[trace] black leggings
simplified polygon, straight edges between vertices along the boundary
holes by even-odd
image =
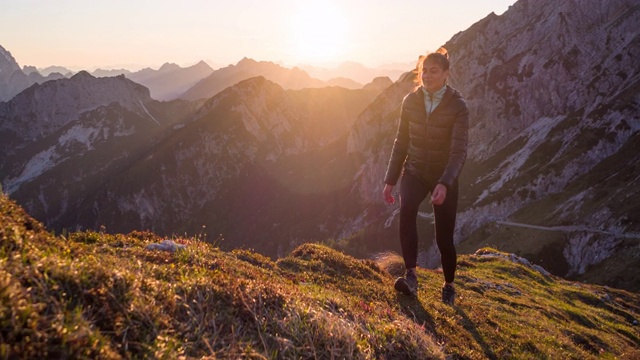
[[[416,220],[420,204],[437,185],[437,180],[431,181],[426,181],[419,177],[405,171],[402,177],[400,192],[400,222],[399,226],[401,246],[406,269],[416,268],[418,249],[418,237]],[[446,283],[454,281],[457,256],[453,239],[454,234],[458,197],[458,185],[457,180],[448,190],[443,205],[433,205],[435,220],[435,236],[437,245],[441,254],[442,267]]]

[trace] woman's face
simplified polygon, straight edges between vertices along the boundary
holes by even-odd
[[[427,60],[423,65],[422,82],[425,88],[430,92],[435,92],[443,87],[449,74],[449,70],[445,70],[435,61],[431,61]]]

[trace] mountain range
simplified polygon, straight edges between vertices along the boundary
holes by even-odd
[[[263,76],[277,83],[286,89],[319,88],[329,86],[337,86],[349,89],[358,89],[377,80],[374,86],[379,86],[382,79],[391,84],[390,76],[395,77],[400,71],[389,68],[371,69],[354,62],[344,63],[335,68],[319,68],[308,65],[304,68],[322,76],[324,80],[311,77],[308,72],[297,67],[287,68],[272,62],[244,58],[236,64],[215,70],[203,61],[184,68],[172,63],[165,63],[159,69],[146,68],[136,71],[124,69],[97,69],[89,73],[95,77],[110,77],[122,75],[148,88],[153,99],[167,101],[181,98],[196,100],[209,98],[224,89],[246,79],[257,76]],[[5,74],[13,74],[14,80],[7,80],[6,95],[0,96],[0,101],[9,99],[32,84],[54,79],[68,78],[75,74],[70,70],[60,66],[52,66],[42,69],[31,66],[23,66],[22,70],[8,51],[0,48],[0,52],[6,59],[6,64],[0,64],[5,69]],[[355,81],[354,78],[361,79],[362,82]]]
[[[201,61],[190,67],[183,68],[175,64],[166,63],[157,70],[147,68],[125,75],[128,79],[145,86],[149,88],[151,97],[157,100],[172,100],[177,98],[182,94],[204,78],[210,75],[214,71],[205,61]]]
[[[327,81],[337,78],[342,78],[353,79],[355,82],[364,84],[370,82],[372,78],[381,77],[388,77],[395,81],[409,68],[415,65],[410,61],[405,64],[394,64],[384,65],[374,68],[370,68],[356,62],[352,62],[346,61],[331,67],[324,67],[305,64],[298,65],[298,67],[306,72],[312,77]]]
[[[350,89],[362,88],[362,84],[356,82],[348,78],[334,78],[327,81],[326,82],[312,77],[306,72],[296,67],[290,69],[268,61],[258,61],[248,58],[244,58],[235,65],[231,65],[217,70],[207,77],[203,79],[182,94],[180,98],[188,100],[194,100],[210,98],[226,88],[246,79],[257,76],[264,76],[270,80],[278,84],[285,89],[290,89],[317,88],[329,86],[338,86]]]
[[[236,65],[214,71],[174,101],[156,101],[147,88],[123,76],[97,78],[84,71],[70,78],[36,84],[0,105],[0,179],[5,191],[35,217],[54,230],[103,227],[115,233],[147,228],[163,235],[206,232],[211,239],[222,239],[223,248],[248,247],[270,256],[279,256],[305,241],[319,240],[363,258],[379,251],[400,250],[397,238],[397,206],[385,206],[381,200],[382,181],[397,125],[402,98],[415,86],[411,67],[394,82],[384,78],[361,88],[328,87],[310,88],[311,77],[300,69],[283,69],[279,77],[236,77],[239,70],[278,65],[244,59]],[[639,254],[640,208],[637,203],[640,174],[639,70],[635,64],[640,52],[640,38],[637,28],[640,6],[631,0],[597,1],[518,1],[500,16],[491,14],[443,44],[450,51],[452,63],[450,84],[462,92],[470,106],[470,144],[468,161],[462,175],[457,234],[459,252],[470,252],[487,245],[524,256],[558,275],[635,290],[640,289],[640,277],[636,272]],[[420,213],[421,267],[437,267],[439,257],[433,243],[431,207],[425,203]]]

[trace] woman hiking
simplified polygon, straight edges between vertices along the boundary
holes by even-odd
[[[400,185],[400,212],[399,235],[406,271],[405,276],[397,279],[394,286],[396,290],[407,295],[416,296],[418,287],[416,272],[418,249],[418,237],[416,220],[419,207],[430,192],[435,218],[435,239],[440,252],[444,279],[442,290],[442,302],[453,306],[455,296],[454,281],[457,257],[453,239],[455,226],[458,196],[458,178],[467,156],[469,114],[466,102],[458,91],[447,85],[450,64],[447,49],[441,48],[420,58],[417,65],[417,87],[403,98],[399,124],[384,180],[383,199],[388,204],[396,203],[392,191],[402,174]]]

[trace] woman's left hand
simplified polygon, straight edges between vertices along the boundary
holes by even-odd
[[[446,186],[440,183],[438,183],[432,192],[431,200],[432,204],[437,205],[442,205],[444,202],[446,197],[447,191],[447,190]]]

